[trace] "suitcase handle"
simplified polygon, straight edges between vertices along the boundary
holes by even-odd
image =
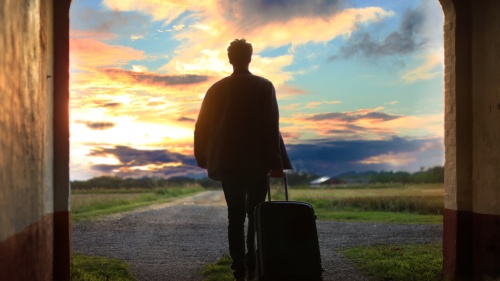
[[[288,192],[288,185],[287,174],[285,173],[283,173],[283,178],[285,190],[285,193],[286,201],[289,201]],[[268,188],[267,192],[268,197],[268,201],[271,201],[270,184],[270,175],[269,173],[267,180],[268,178],[268,183],[267,188]]]

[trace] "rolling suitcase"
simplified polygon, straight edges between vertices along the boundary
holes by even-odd
[[[313,209],[310,204],[302,202],[288,201],[288,190],[286,174],[284,176],[286,201],[271,201],[270,194],[270,187],[268,190],[268,201],[258,205],[255,210],[255,221],[257,246],[256,254],[257,276],[259,281],[290,280],[311,281],[322,280],[322,272],[321,261],[316,224],[316,217]]]

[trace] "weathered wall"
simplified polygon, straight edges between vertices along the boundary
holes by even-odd
[[[468,278],[472,276],[472,187],[472,129],[471,98],[472,94],[471,67],[471,33],[470,26],[471,22],[469,14],[469,0],[440,0],[444,14],[444,43],[445,57],[444,61],[445,69],[445,141],[445,192],[443,240],[443,273],[451,278],[456,277]]]
[[[52,280],[53,222],[53,185],[52,76],[52,0],[4,0],[0,6],[0,175],[0,280]]]
[[[473,166],[473,212],[483,214],[500,215],[500,112],[500,1],[476,1],[474,5],[473,24],[473,100],[473,151],[474,155]]]
[[[500,1],[492,0],[486,1],[474,1],[472,12],[472,84],[473,93],[472,97],[473,117],[473,171],[472,175],[473,183],[472,202],[474,237],[473,241],[474,263],[474,272],[482,274],[481,277],[487,277],[500,279]]]
[[[459,280],[488,280],[488,278],[500,278],[500,100],[500,1],[492,0],[475,1],[467,0],[440,0],[445,16],[444,34],[445,62],[445,196],[443,246],[444,263],[443,272],[449,277]]]

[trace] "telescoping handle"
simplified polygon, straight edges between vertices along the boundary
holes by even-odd
[[[283,173],[283,178],[285,190],[285,196],[287,202],[289,200],[288,193],[288,186],[287,177],[286,173]],[[270,176],[268,176],[268,201],[271,201],[270,184]]]

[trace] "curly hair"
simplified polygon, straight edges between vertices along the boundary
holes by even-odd
[[[248,64],[250,63],[253,50],[252,46],[249,42],[248,44],[245,39],[236,39],[232,41],[227,49],[230,63],[234,65],[243,65]]]

